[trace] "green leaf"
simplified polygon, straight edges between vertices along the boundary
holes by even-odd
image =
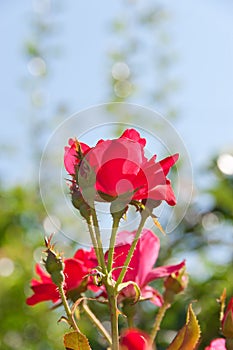
[[[197,318],[196,317],[193,311],[192,306],[190,303],[187,314],[186,323],[183,327],[178,333],[172,342],[167,349],[168,350],[193,350],[197,347],[198,341],[200,337],[200,329]]]
[[[91,350],[88,340],[86,337],[86,336],[79,332],[75,331],[73,332],[71,332],[64,335],[64,345],[66,349],[67,350]]]

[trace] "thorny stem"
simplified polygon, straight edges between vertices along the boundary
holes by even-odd
[[[170,306],[170,303],[164,301],[163,305],[160,308],[157,314],[154,325],[153,324],[152,330],[150,336],[150,340],[151,344],[153,343],[156,337],[159,330],[160,330],[160,326],[163,319],[167,310]]]
[[[92,207],[91,205],[91,218],[92,224],[94,227],[95,234],[97,245],[98,252],[99,258],[99,262],[102,269],[103,273],[107,275],[107,269],[104,256],[103,248],[102,244],[100,231],[97,217],[96,212],[94,206],[94,202]]]
[[[99,265],[100,265],[100,259],[99,252],[97,244],[94,230],[90,219],[88,219],[87,224],[88,224],[88,228],[92,242],[95,252]]]
[[[112,350],[119,350],[119,343],[118,320],[117,297],[117,287],[123,280],[132,257],[141,233],[146,220],[149,215],[142,215],[140,223],[134,239],[130,248],[124,265],[115,286],[109,281],[108,274],[111,270],[113,262],[114,246],[116,238],[117,230],[119,223],[119,219],[115,218],[113,222],[112,233],[110,241],[109,253],[108,266],[106,266],[100,231],[98,220],[94,206],[94,202],[91,206],[91,212],[89,229],[91,233],[93,241],[97,244],[98,255],[97,255],[99,263],[102,269],[104,276],[103,280],[108,296],[110,313],[111,323]]]
[[[103,280],[104,283],[106,288],[109,302],[110,315],[111,319],[111,324],[112,346],[112,350],[119,350],[119,346],[118,323],[117,297],[115,290],[117,290],[111,285],[110,285],[107,277],[108,273],[107,268],[105,261],[102,243],[101,240],[101,236],[99,227],[98,220],[94,206],[94,203],[93,203],[91,211],[91,223],[94,227],[95,237],[96,237],[97,247],[99,255],[99,259],[100,265],[105,276]]]
[[[108,263],[107,268],[109,273],[110,272],[112,268],[113,262],[114,251],[114,247],[115,245],[117,232],[120,220],[120,218],[118,217],[113,217],[112,231],[110,241],[108,255]]]
[[[127,271],[128,267],[133,255],[135,249],[141,233],[144,225],[147,218],[146,216],[142,216],[141,219],[139,226],[135,235],[135,237],[132,243],[130,248],[126,259],[123,267],[116,283],[115,287],[116,289],[123,280]]]
[[[118,322],[118,318],[117,299],[117,295],[116,295],[114,287],[109,285],[107,286],[106,287],[108,296],[110,313],[111,322],[111,326],[112,346],[112,350],[119,350],[119,339]]]
[[[110,313],[111,319],[112,343],[112,350],[119,350],[119,346],[118,323],[117,297],[116,293],[115,292],[115,288],[109,284],[107,276],[108,274],[107,267],[105,263],[103,247],[102,245],[100,232],[99,225],[96,213],[94,206],[92,206],[91,215],[92,213],[91,217],[93,221],[93,225],[95,230],[97,245],[99,252],[100,261],[100,265],[102,268],[103,273],[105,274],[105,278],[103,279],[107,292],[108,296]]]
[[[110,335],[107,331],[103,326],[101,323],[90,309],[86,303],[83,303],[82,306],[83,309],[86,314],[91,321],[96,327],[106,340],[109,344],[111,347],[112,345],[112,340]]]
[[[72,313],[66,298],[65,293],[63,288],[63,284],[62,284],[58,286],[58,288],[61,298],[62,302],[66,312],[67,317],[71,327],[76,331],[80,332],[80,331],[75,321]]]

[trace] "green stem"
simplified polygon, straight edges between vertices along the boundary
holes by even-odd
[[[110,335],[107,331],[103,326],[99,320],[90,309],[86,303],[83,303],[82,307],[88,317],[91,321],[96,327],[103,336],[106,339],[110,346],[112,346],[112,340]]]
[[[96,212],[94,206],[94,202],[93,205],[91,207],[91,217],[92,223],[94,227],[95,235],[97,244],[99,259],[100,265],[102,269],[103,273],[107,275],[107,269],[104,256],[103,248],[101,239],[101,235],[100,231],[97,217]]]
[[[142,215],[141,218],[141,220],[133,241],[130,248],[126,259],[123,267],[121,271],[115,286],[115,290],[123,280],[127,271],[129,265],[133,255],[135,249],[138,241],[146,220],[147,218],[147,216]]]
[[[117,231],[119,226],[120,221],[120,217],[114,217],[113,215],[113,220],[111,236],[109,245],[108,258],[108,262],[107,266],[108,272],[110,272],[112,268],[113,263],[114,249],[115,244],[116,240]]]
[[[119,350],[119,342],[118,323],[118,317],[117,300],[117,296],[115,292],[115,290],[113,286],[106,286],[107,288],[107,292],[108,296],[110,313],[111,322],[111,326],[112,346],[112,350]]]
[[[103,281],[106,288],[107,293],[109,302],[110,315],[111,319],[111,325],[112,345],[112,350],[119,350],[119,345],[118,322],[118,318],[117,299],[116,290],[113,285],[110,284],[108,280],[108,274],[107,267],[105,261],[103,248],[101,239],[101,235],[95,208],[93,203],[92,202],[91,209],[91,216],[90,218],[91,222],[91,226],[95,228],[94,229],[97,246],[100,266],[101,266],[104,276]]]
[[[134,328],[134,319],[133,315],[131,315],[127,316],[128,329],[129,328]]]
[[[164,301],[163,305],[160,308],[158,312],[151,332],[150,337],[151,344],[153,343],[155,339],[160,328],[161,323],[164,317],[167,310],[170,306],[170,303]]]
[[[99,251],[97,245],[97,243],[94,230],[93,231],[93,227],[91,223],[91,222],[90,218],[87,222],[88,226],[88,228],[92,242],[95,252],[98,262],[99,266],[101,264],[100,260]]]
[[[76,331],[80,332],[80,331],[75,321],[72,313],[66,298],[66,296],[63,288],[63,284],[61,284],[58,288],[61,298],[63,305],[65,309],[68,320],[71,327]]]

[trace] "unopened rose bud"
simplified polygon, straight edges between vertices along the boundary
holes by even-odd
[[[85,203],[84,199],[81,193],[78,189],[79,188],[73,187],[71,189],[72,199],[72,203],[76,209],[80,209],[80,208],[83,204],[84,203]]]
[[[222,322],[222,332],[225,337],[229,339],[233,338],[233,297],[232,297],[229,302],[225,312],[221,324]]]
[[[123,332],[123,333],[120,338],[120,350],[152,350],[152,346],[150,343],[149,339],[149,335],[142,331],[138,329],[128,329]]]
[[[174,273],[173,273],[169,276],[167,278],[164,282],[164,286],[166,290],[166,291],[170,291],[174,293],[174,294],[178,294],[183,291],[187,287],[188,283],[188,275],[186,271],[186,267],[184,266],[182,269]]]
[[[76,188],[71,188],[72,202],[72,203],[76,209],[78,209],[80,213],[86,220],[89,218],[90,218],[90,207],[85,201],[80,191]]]
[[[47,255],[46,259],[44,259],[45,267],[47,271],[51,276],[52,281],[58,286],[59,286],[63,283],[64,279],[64,272],[63,274],[64,267],[64,263],[61,257],[52,250],[50,248],[46,251]]]

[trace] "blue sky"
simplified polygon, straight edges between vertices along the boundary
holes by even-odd
[[[179,56],[178,60],[174,67],[174,73],[179,77],[182,87],[176,96],[181,112],[176,127],[184,141],[192,158],[194,169],[199,169],[214,154],[233,147],[232,129],[233,95],[233,24],[232,19],[233,5],[231,1],[224,0],[188,1],[180,1],[164,1],[166,9],[173,15],[168,27],[172,37],[172,44]],[[55,37],[63,51],[62,56],[58,58],[50,69],[50,76],[48,87],[50,97],[47,107],[48,115],[55,105],[62,100],[69,102],[72,113],[99,103],[107,102],[107,78],[109,74],[107,63],[106,54],[111,43],[111,33],[109,33],[109,24],[116,16],[124,13],[124,6],[123,1],[116,2],[102,1],[88,1],[82,2],[69,1],[63,4],[58,16],[59,30]],[[25,141],[28,129],[28,98],[23,86],[23,79],[28,76],[27,61],[23,54],[23,46],[25,41],[30,35],[30,23],[32,11],[32,2],[23,0],[19,2],[8,1],[0,3],[1,81],[0,87],[1,99],[1,145],[11,145],[15,150],[1,162],[0,174],[5,183],[13,183],[26,179],[30,172],[30,162],[26,149],[29,144]],[[130,101],[151,107],[139,94]],[[16,161],[19,166],[15,169]]]

